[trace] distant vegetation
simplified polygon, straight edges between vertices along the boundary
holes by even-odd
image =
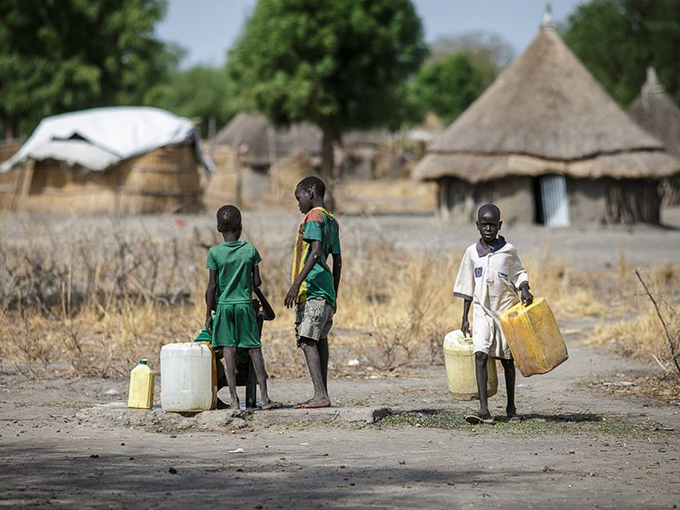
[[[594,76],[624,108],[638,95],[645,80],[647,67],[652,65],[656,68],[660,81],[675,100],[680,104],[680,3],[676,0],[592,0],[578,7],[561,28],[565,41]]]
[[[246,24],[242,34],[229,54],[227,68],[242,107],[254,107],[264,113],[277,125],[287,125],[298,122],[311,122],[323,131],[322,153],[324,174],[329,175],[333,166],[333,143],[340,140],[342,133],[349,130],[386,126],[395,123],[401,100],[400,89],[402,82],[417,71],[427,54],[421,22],[410,0],[338,0],[322,2],[315,0],[260,0]]]
[[[6,139],[29,133],[44,116],[96,106],[135,105],[143,103],[144,96],[151,87],[166,80],[179,61],[182,52],[176,47],[160,41],[155,34],[155,26],[165,15],[165,1],[155,0],[3,0],[0,5],[0,119]]]
[[[183,49],[158,39],[155,28],[166,12],[166,0],[3,0],[0,4],[0,125],[6,138],[28,135],[44,116],[98,106],[133,105],[157,106],[200,121],[201,134],[207,137],[210,118],[218,130],[239,110],[254,108],[266,113],[276,125],[307,120],[323,128],[330,142],[344,130],[377,126],[395,128],[419,124],[430,111],[449,124],[463,112],[511,61],[515,52],[501,36],[481,31],[439,38],[426,48],[421,22],[410,0],[334,0],[259,0],[234,47],[229,51],[227,66],[179,68]],[[647,66],[653,65],[667,91],[680,103],[680,3],[676,0],[592,0],[579,6],[560,29],[568,45],[615,99],[625,107],[639,92]]]

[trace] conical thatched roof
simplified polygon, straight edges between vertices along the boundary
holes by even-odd
[[[676,157],[680,157],[680,107],[665,92],[657,77],[655,70],[650,67],[647,71],[647,79],[642,88],[641,93],[630,106],[628,111],[632,118],[643,128],[663,142],[667,151]]]
[[[229,145],[246,151],[243,157],[245,161],[252,165],[269,165],[284,157],[288,156],[301,149],[311,155],[316,155],[320,153],[322,134],[319,129],[309,124],[296,124],[287,129],[275,129],[266,117],[260,113],[240,112],[216,135],[216,143]]]
[[[636,125],[610,97],[566,46],[552,27],[548,25],[543,27],[527,49],[430,147],[428,154],[414,170],[414,176],[421,179],[436,179],[446,176],[454,176],[474,183],[511,175],[538,175],[548,173],[558,173],[580,178],[594,178],[608,176],[618,178],[659,177],[671,174],[680,168],[680,163],[666,153],[661,143]]]

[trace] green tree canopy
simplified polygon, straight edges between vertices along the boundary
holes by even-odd
[[[235,112],[234,102],[232,98],[232,87],[229,85],[225,68],[215,68],[198,65],[189,69],[173,73],[168,79],[149,90],[145,97],[145,104],[162,108],[169,110],[179,115],[191,118],[201,117],[200,128],[204,137],[208,136],[208,123],[211,116],[215,118],[216,129],[226,125]]]
[[[0,5],[0,121],[4,124],[6,136],[16,136],[18,131],[26,133],[44,116],[83,108],[124,104],[141,104],[145,90],[166,78],[169,71],[175,67],[179,57],[178,51],[156,38],[153,28],[165,13],[165,1],[159,0],[3,0]]]
[[[418,69],[426,54],[421,22],[410,0],[259,0],[240,37],[229,56],[227,65],[230,76],[236,85],[241,106],[254,107],[264,113],[278,126],[307,120],[323,129],[324,173],[329,174],[333,167],[332,144],[343,131],[390,124],[398,110],[399,88],[403,81]]]
[[[510,62],[514,56],[514,51],[512,45],[500,35],[493,33],[481,31],[473,31],[454,36],[443,36],[436,39],[430,46],[430,62],[435,62],[450,55],[461,54],[465,55],[471,63],[482,75],[484,88],[491,84],[500,73]]]
[[[469,58],[463,54],[456,54],[443,57],[423,67],[409,84],[407,90],[407,99],[409,107],[408,117],[411,122],[421,122],[426,114],[431,112],[438,116],[445,124],[450,124],[483,92],[485,79],[482,71],[472,65]]]
[[[676,101],[680,103],[680,3],[676,0],[592,0],[577,8],[560,29],[565,41],[594,76],[622,106],[626,106],[638,95],[645,80],[647,66],[655,66],[661,82]]]

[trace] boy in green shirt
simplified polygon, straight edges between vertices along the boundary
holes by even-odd
[[[299,182],[294,193],[301,213],[305,215],[299,228],[294,249],[292,275],[292,284],[285,297],[284,303],[286,307],[296,306],[296,334],[298,347],[303,349],[314,387],[314,396],[309,400],[294,406],[298,408],[312,408],[329,407],[331,404],[327,389],[327,379],[329,352],[327,337],[333,323],[333,315],[336,309],[336,300],[341,274],[341,254],[338,224],[332,213],[324,208],[325,183],[317,177],[308,177]],[[328,267],[327,260],[330,253],[333,260],[333,271]]]
[[[205,328],[212,332],[212,347],[222,348],[227,382],[230,393],[232,407],[238,409],[239,402],[236,390],[236,351],[238,347],[247,349],[252,360],[261,394],[262,409],[272,409],[280,405],[270,400],[267,390],[266,373],[261,349],[260,334],[256,312],[252,297],[253,288],[259,289],[261,282],[259,266],[261,259],[255,247],[246,241],[239,241],[242,230],[242,219],[239,209],[231,205],[226,205],[217,210],[217,228],[222,235],[225,242],[209,249],[206,266],[210,273],[206,294],[206,302],[207,310]],[[214,319],[211,312],[215,310]]]

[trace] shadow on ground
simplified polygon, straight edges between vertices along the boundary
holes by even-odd
[[[402,491],[415,485],[437,487],[471,486],[496,490],[500,480],[491,478],[492,473],[469,469],[462,461],[440,462],[431,469],[417,469],[401,463],[376,467],[348,467],[322,453],[310,453],[291,461],[275,453],[227,455],[170,451],[166,453],[77,455],[59,448],[34,448],[13,446],[3,449],[4,463],[13,469],[3,469],[0,478],[4,503],[16,506],[48,504],[52,507],[126,507],[135,505],[144,507],[153,502],[167,508],[196,507],[202,503],[228,502],[230,506],[254,508],[277,508],[290,507],[294,501],[296,508],[331,506],[339,502],[348,507],[365,505],[369,501],[389,496],[389,506],[427,506],[428,498]],[[505,483],[532,475],[530,471],[519,469],[505,472]]]

